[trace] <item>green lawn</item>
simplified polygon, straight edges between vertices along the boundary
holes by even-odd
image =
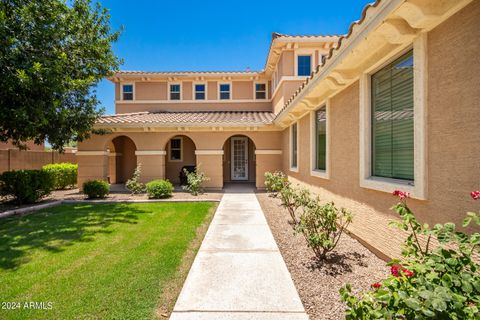
[[[0,302],[6,307],[5,302],[21,302],[21,309],[11,310],[0,309],[0,319],[150,319],[155,317],[156,309],[163,304],[163,294],[172,295],[167,288],[177,281],[176,296],[183,280],[178,281],[179,273],[187,273],[181,270],[182,260],[187,252],[197,249],[205,230],[198,232],[199,228],[209,222],[215,207],[214,203],[193,203],[90,204],[74,205],[63,205],[40,211],[27,216],[0,219]],[[52,304],[51,310],[34,310],[25,308],[24,302],[43,302],[46,309]]]

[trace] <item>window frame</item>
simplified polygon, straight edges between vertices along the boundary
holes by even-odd
[[[292,123],[289,128],[289,170],[293,172],[299,172],[299,123],[297,120],[296,122]],[[296,164],[297,165],[293,166],[293,127],[296,126]]]
[[[171,101],[179,101],[183,100],[182,97],[182,83],[180,82],[169,82],[168,85],[168,100]],[[177,93],[171,91],[171,86],[174,85],[179,85],[180,90],[179,91],[179,99],[172,99],[171,94],[173,93]]]
[[[268,86],[267,82],[263,81],[256,81],[253,86],[254,96],[254,100],[258,100],[263,101],[268,100]],[[257,84],[262,84],[265,86],[265,90],[263,91],[258,91],[259,92],[263,92],[265,93],[265,97],[263,98],[257,98],[256,93],[257,95],[257,92],[256,88]]]
[[[427,162],[426,149],[427,141],[426,134],[427,130],[426,126],[427,108],[426,104],[427,76],[427,37],[426,33],[421,33],[410,45],[399,48],[369,68],[360,77],[360,130],[359,134],[360,154],[360,187],[390,193],[396,190],[401,190],[409,192],[411,197],[422,200],[427,200]],[[372,176],[372,121],[371,117],[372,109],[371,84],[371,75],[375,73],[411,50],[413,50],[413,67],[414,77],[413,81],[414,107],[414,180],[412,181]]]
[[[131,83],[121,83],[121,101],[135,101],[135,83],[133,82]],[[132,86],[132,99],[124,99],[124,86],[127,86],[130,85]]]
[[[330,179],[330,145],[331,141],[330,126],[330,99],[327,100],[319,104],[317,108],[316,108],[310,112],[310,123],[311,121],[310,129],[310,144],[311,148],[310,175],[316,177],[326,179]],[[317,152],[316,147],[316,112],[323,107],[325,107],[326,117],[326,154],[325,158],[326,166],[325,170],[320,169],[316,169],[316,156]]]
[[[194,98],[191,100],[200,101],[206,101],[208,96],[207,93],[208,87],[206,82],[193,82],[193,86],[192,90],[193,94],[192,98]],[[196,87],[198,85],[204,85],[205,88],[203,92],[204,94],[204,99],[197,99],[196,96],[197,92]]]
[[[294,60],[294,70],[295,76],[303,78],[308,78],[311,74],[314,69],[314,51],[310,50],[297,50],[295,51]],[[310,74],[308,75],[299,75],[298,70],[299,65],[298,64],[298,60],[300,56],[310,56]]]
[[[169,140],[168,145],[168,161],[171,162],[183,162],[183,137],[173,137]],[[172,159],[172,140],[180,140],[180,148],[176,148],[173,150],[179,150],[180,152],[180,159]]]
[[[217,85],[218,91],[218,100],[232,100],[232,91],[233,93],[232,87],[232,83],[230,82],[218,82],[218,87]],[[221,93],[222,93],[221,89],[221,85],[229,85],[229,98],[227,99],[221,99]]]

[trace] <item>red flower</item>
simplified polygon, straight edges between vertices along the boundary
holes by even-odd
[[[373,289],[374,288],[377,289],[381,287],[381,284],[379,283],[375,283],[371,285]]]
[[[406,198],[409,198],[410,197],[410,193],[408,192],[401,191],[399,190],[395,190],[393,193],[393,195],[397,196],[402,200]]]
[[[480,191],[476,190],[478,191],[473,191],[470,193],[471,197],[475,200],[480,199]]]
[[[407,269],[403,269],[402,271],[405,275],[407,277],[413,277],[414,273],[414,272]]]
[[[396,277],[400,276],[400,272],[401,266],[399,265],[393,265],[391,268],[391,274]]]

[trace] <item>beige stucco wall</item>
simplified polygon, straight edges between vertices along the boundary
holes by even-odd
[[[142,100],[167,100],[167,82],[137,82],[135,85],[135,99]]]
[[[217,100],[218,98],[218,86],[216,81],[208,81],[207,84],[207,94],[208,100]]]
[[[215,103],[207,102],[196,102],[194,103],[190,102],[158,103],[116,103],[116,113],[121,113],[140,112],[147,111],[151,112],[166,111],[226,111],[224,110],[233,111],[271,111],[271,103],[267,101],[263,102],[245,102],[224,101]],[[208,93],[210,96],[210,91]]]
[[[293,76],[295,75],[294,66],[294,52],[293,50],[291,51],[283,51],[279,60],[277,68],[278,68],[278,73],[279,77],[286,76]]]
[[[233,81],[232,84],[232,98],[233,100],[244,99],[253,99],[253,81]]]
[[[186,82],[182,82],[182,99],[187,100],[192,100],[193,98],[192,92],[193,90],[193,83],[190,81],[184,81]]]
[[[480,123],[480,77],[480,61],[478,52],[480,1],[470,5],[433,30],[428,35],[428,94],[427,113],[428,199],[425,201],[410,199],[409,204],[420,220],[431,224],[452,221],[459,225],[467,212],[479,207],[469,196],[470,191],[480,189],[480,131],[477,127]],[[334,201],[340,206],[345,206],[355,214],[354,222],[351,229],[355,234],[374,247],[390,256],[398,256],[403,234],[387,226],[388,221],[396,218],[396,214],[389,208],[397,201],[391,194],[359,187],[359,86],[356,82],[331,99],[330,116],[330,179],[323,179],[310,175],[310,116],[303,117],[299,122],[299,173],[288,171],[288,151],[284,154],[283,162],[284,170],[291,176],[293,181],[305,183],[325,201]],[[288,129],[283,132],[283,150],[289,150]]]
[[[272,100],[272,109],[274,113],[278,113],[281,110],[285,103],[293,94],[300,86],[303,82],[303,80],[287,80],[289,81],[284,81],[280,83],[274,96]]]

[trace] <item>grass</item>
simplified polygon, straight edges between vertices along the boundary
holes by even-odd
[[[175,300],[194,255],[187,253],[197,250],[215,208],[213,203],[200,202],[194,203],[91,204],[73,205],[63,205],[43,210],[27,216],[9,218],[0,220],[0,304],[0,319],[155,319],[159,306],[170,308]],[[43,302],[46,310],[25,308],[24,302]],[[4,302],[20,302],[21,309],[5,310]],[[190,256],[189,261],[185,262],[184,256]]]

